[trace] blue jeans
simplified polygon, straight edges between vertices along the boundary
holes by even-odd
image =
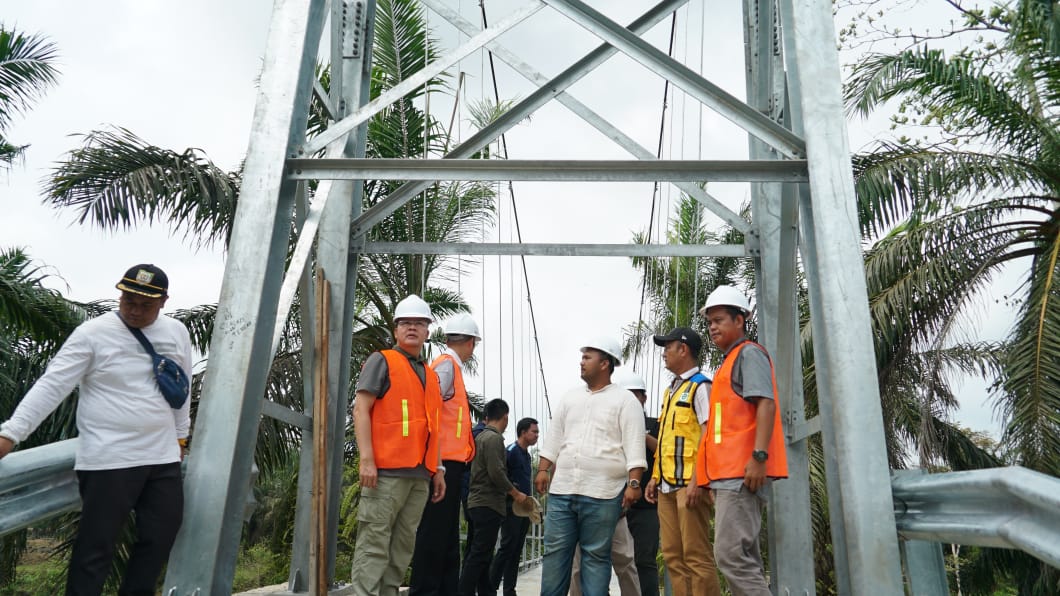
[[[611,574],[611,547],[614,530],[621,514],[622,490],[615,497],[608,499],[598,499],[580,495],[549,494],[545,521],[544,550],[541,585],[541,596],[565,596],[569,591],[574,550],[580,543],[581,553],[581,588],[583,595],[607,595]]]

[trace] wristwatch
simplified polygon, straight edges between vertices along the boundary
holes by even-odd
[[[630,488],[637,489],[641,488],[641,485],[640,480],[636,479],[631,479],[633,480],[629,480],[628,485]]]
[[[752,455],[753,459],[758,462],[763,463],[767,461],[768,457],[768,452],[764,450],[753,450]]]

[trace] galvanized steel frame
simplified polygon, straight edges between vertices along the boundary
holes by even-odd
[[[874,371],[857,231],[852,215],[853,191],[839,92],[839,77],[829,3],[812,0],[781,0],[792,111],[791,130],[777,121],[777,66],[762,51],[773,32],[772,5],[746,14],[758,48],[748,76],[755,106],[748,106],[636,37],[683,2],[664,0],[625,30],[578,0],[545,0],[549,5],[607,42],[450,153],[450,165],[410,160],[400,165],[343,160],[310,164],[304,157],[324,149],[328,158],[356,158],[361,140],[347,136],[385,103],[406,93],[403,87],[372,103],[351,90],[351,79],[367,77],[366,60],[337,74],[344,96],[331,92],[327,109],[341,119],[316,138],[305,142],[303,127],[311,94],[322,94],[312,77],[315,49],[326,19],[324,0],[277,0],[234,232],[196,434],[196,452],[212,454],[190,460],[186,523],[174,551],[166,586],[173,594],[226,592],[230,585],[240,524],[232,505],[245,497],[250,458],[277,326],[290,306],[280,289],[292,212],[300,178],[334,177],[311,204],[302,206],[306,236],[328,246],[315,255],[332,280],[340,279],[337,300],[340,342],[328,392],[340,396],[349,380],[348,353],[352,320],[343,307],[352,302],[358,253],[375,248],[396,252],[430,248],[438,252],[471,251],[471,246],[373,246],[362,241],[366,232],[435,179],[457,175],[470,179],[517,178],[520,164],[460,163],[454,159],[466,158],[555,96],[639,158],[651,155],[563,91],[620,49],[753,134],[753,157],[775,159],[760,173],[728,172],[726,180],[756,180],[755,220],[749,225],[704,192],[695,197],[749,235],[749,247],[696,247],[704,252],[748,251],[759,259],[759,302],[770,310],[762,319],[765,339],[777,353],[791,352],[778,366],[789,404],[784,415],[789,438],[805,427],[797,383],[793,247],[800,245],[806,270],[823,402],[840,395],[857,402],[855,407],[822,406],[821,427],[835,464],[830,489],[841,496],[843,571],[849,574],[848,591],[896,593],[901,590],[893,514],[885,500],[887,475],[878,398],[871,390]],[[772,525],[781,558],[796,557],[794,536],[806,536],[806,521],[789,521],[808,499],[802,490],[778,490],[777,506],[792,509]],[[540,8],[534,1],[492,27],[481,31],[418,75],[432,76],[483,45],[497,46],[496,37]],[[421,177],[428,182],[409,182],[367,213],[359,213],[358,180],[368,175]],[[699,167],[698,178],[680,166],[657,161],[635,164],[638,179],[704,179],[711,168]],[[618,179],[618,165],[566,162],[552,179]],[[812,591],[812,572],[804,563],[777,566],[775,576],[786,591]],[[633,254],[632,246],[532,245],[522,250],[571,254]],[[307,260],[293,262],[285,289],[304,279]],[[818,196],[789,190],[797,187],[829,189]],[[526,164],[523,175],[542,176],[539,164]],[[341,446],[337,440],[333,474],[341,468]],[[302,570],[304,556],[296,549],[292,565]],[[261,251],[261,231],[270,230],[267,250]],[[536,83],[544,78],[529,69],[519,69]],[[515,247],[496,245],[483,250],[515,252]],[[302,426],[306,416],[279,415]],[[291,48],[302,48],[300,56],[284,55]],[[301,589],[293,571],[290,589]]]

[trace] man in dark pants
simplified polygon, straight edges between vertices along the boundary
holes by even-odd
[[[469,468],[475,452],[474,438],[472,434],[469,401],[463,377],[462,364],[472,358],[477,343],[481,340],[478,326],[468,314],[458,314],[445,325],[446,348],[431,364],[439,379],[442,401],[439,426],[440,432],[441,472],[445,475],[447,487],[453,487],[440,502],[427,502],[417,530],[409,592],[413,596],[453,596],[457,595],[461,560],[459,544],[459,530],[461,493],[454,489]]]
[[[514,596],[518,575],[518,569],[526,535],[530,525],[530,518],[513,514],[512,508],[513,500],[508,497],[506,504],[506,516],[501,529],[501,545],[490,567],[490,580],[494,590],[499,589],[503,578],[504,586],[503,596]],[[531,480],[532,475],[531,462],[528,448],[536,444],[539,437],[538,421],[528,417],[520,420],[517,424],[517,440],[508,446],[506,459],[508,477],[519,490],[529,495],[532,491]]]
[[[486,403],[485,414],[486,427],[476,438],[476,458],[472,461],[470,488],[468,500],[468,513],[476,528],[460,578],[459,593],[463,596],[491,596],[496,593],[489,579],[489,570],[499,530],[505,515],[505,495],[520,503],[528,499],[527,495],[514,486],[507,476],[503,435],[508,423],[509,409],[508,404],[499,398]]]
[[[656,505],[647,501],[643,496],[633,504],[626,515],[626,521],[634,542],[634,557],[641,589],[642,596],[656,596],[660,593],[658,576],[657,557],[659,549],[659,520]],[[654,457],[658,442],[658,419],[645,416],[647,469],[653,469]],[[630,373],[620,383],[622,387],[632,392],[644,407],[647,399],[646,385],[643,379],[636,374]]]
[[[80,436],[75,465],[82,502],[82,514],[70,561],[66,592],[67,596],[99,596],[111,569],[115,545],[131,511],[135,511],[136,537],[118,594],[122,596],[152,596],[182,520],[183,498],[180,465],[189,429],[189,404],[187,399],[175,410],[163,396],[155,380],[153,360],[129,328],[139,329],[157,353],[174,361],[191,377],[192,353],[188,331],[180,321],[159,314],[168,298],[168,277],[156,266],[144,263],[128,270],[115,287],[121,291],[117,313],[107,313],[78,325],[49,364],[46,371],[23,398],[9,420],[0,425],[0,459],[25,438],[78,386],[77,425]]]

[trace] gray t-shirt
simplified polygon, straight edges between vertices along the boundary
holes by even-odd
[[[775,399],[772,380],[772,370],[769,357],[761,347],[753,343],[744,344],[742,340],[732,346],[729,351],[743,344],[743,346],[736,358],[731,373],[731,382],[733,391],[748,401],[753,401],[753,398]],[[743,479],[724,479],[710,482],[709,487],[716,490],[727,490],[740,491],[743,484]],[[770,482],[767,478],[766,484],[757,493],[760,498],[768,500]]]
[[[390,388],[389,368],[385,357],[379,352],[373,352],[366,360],[356,384],[356,391],[364,391],[373,395],[378,399],[384,399],[387,392]],[[378,470],[379,476],[398,477],[430,478],[430,473],[424,465],[420,465],[413,468],[391,468]],[[408,359],[424,387],[426,383],[425,361],[421,358],[410,354],[399,347],[393,348]]]

